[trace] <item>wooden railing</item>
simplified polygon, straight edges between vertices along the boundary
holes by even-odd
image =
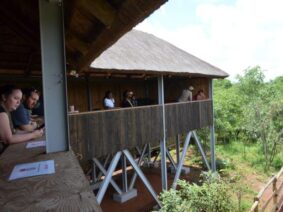
[[[141,146],[147,143],[151,143],[152,146],[157,146],[163,135],[162,112],[162,106],[158,105],[151,105],[153,106],[148,106],[99,111],[81,113],[69,115],[70,137],[70,143],[73,150],[85,158],[90,159],[94,157],[98,157],[117,152],[126,148],[131,149],[137,146]],[[212,122],[212,104],[211,100],[193,102],[165,104],[166,133],[168,137],[187,132],[190,130],[198,129],[210,125]]]
[[[283,192],[282,187],[283,189],[283,180],[279,177],[283,176],[283,166],[282,168],[277,175],[273,176],[268,182],[261,190],[258,194],[254,199],[254,202],[250,210],[250,212],[261,212],[266,210],[267,211],[278,211],[283,201],[283,195],[278,195]],[[263,202],[263,197],[265,193],[267,193],[268,192],[272,194],[264,201]],[[268,191],[272,189],[272,192]]]

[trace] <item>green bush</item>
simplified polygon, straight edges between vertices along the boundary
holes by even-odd
[[[228,191],[229,187],[227,183],[223,181],[217,173],[206,172],[202,175],[203,181],[201,185],[194,184],[190,184],[182,180],[178,181],[178,190],[170,189],[169,191],[165,191],[161,193],[160,198],[162,202],[162,207],[160,210],[160,212],[217,212],[224,212],[235,211],[234,206],[231,195]]]

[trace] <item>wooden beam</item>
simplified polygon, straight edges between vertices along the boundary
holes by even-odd
[[[28,61],[26,67],[25,72],[25,76],[29,76],[31,71],[31,66],[33,59],[33,55],[34,55],[32,51],[29,55]]]
[[[85,0],[80,0],[80,4],[83,11],[87,13],[86,16],[89,16],[90,13],[93,17],[94,16],[104,24],[107,28],[111,26],[116,17],[117,13],[117,12],[107,1],[103,0],[97,0],[93,1]]]
[[[38,32],[36,32],[32,29],[24,22],[17,17],[16,14],[12,14],[9,10],[4,7],[0,7],[0,11],[1,15],[0,18],[2,18],[3,23],[13,31],[14,31],[16,36],[25,40],[35,48],[38,49],[40,46],[39,37],[35,36],[38,35]]]

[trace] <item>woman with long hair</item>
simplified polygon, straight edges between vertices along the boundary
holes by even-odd
[[[15,86],[11,85],[5,85],[7,86],[3,86],[0,90],[0,155],[8,144],[13,144],[23,142],[41,137],[42,135],[43,137],[43,129],[39,130],[36,130],[32,132],[20,134],[16,134],[11,120],[10,112],[16,110],[19,105],[20,105],[22,97],[22,93],[21,89],[20,89]]]

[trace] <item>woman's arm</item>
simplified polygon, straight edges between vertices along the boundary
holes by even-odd
[[[10,144],[18,143],[23,142],[37,138],[42,136],[43,134],[43,130],[37,130],[31,133],[21,134],[16,135],[12,134],[11,128],[10,127],[8,115],[5,113],[0,113],[0,137],[5,143]]]

